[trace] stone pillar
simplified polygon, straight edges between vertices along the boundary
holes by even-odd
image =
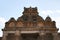
[[[39,40],[46,40],[44,39],[45,33],[44,31],[40,31],[39,34]]]
[[[15,34],[16,40],[20,40],[21,34],[19,30],[16,30]]]
[[[3,33],[3,37],[2,40],[7,40],[7,38],[8,34],[4,31]]]
[[[53,33],[53,40],[58,40],[58,34],[57,33]]]

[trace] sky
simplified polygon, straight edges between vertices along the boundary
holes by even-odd
[[[0,0],[0,36],[4,35],[3,34],[1,30],[2,29],[5,27],[5,22],[7,21],[12,17],[14,17],[16,19],[21,16],[24,9],[24,7],[28,7],[27,8],[31,6],[32,7],[37,7],[38,9],[39,15],[43,17],[44,19],[49,15],[51,17],[52,21],[56,21],[56,27],[60,29],[60,23],[59,25],[60,21],[60,0]],[[59,31],[60,33],[60,30]]]

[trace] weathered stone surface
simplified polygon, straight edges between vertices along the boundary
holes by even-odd
[[[16,20],[13,18],[12,18],[7,22],[5,24],[5,28],[3,30],[3,35],[2,40],[60,40],[60,33],[58,33],[58,30],[56,26],[56,22],[55,21],[51,21],[53,20],[49,17],[50,16],[46,17],[45,21],[41,16],[38,15],[37,7],[33,8],[29,7],[31,8],[28,8],[24,7],[23,15],[20,17],[19,16],[17,20]],[[1,37],[0,39],[1,40]]]

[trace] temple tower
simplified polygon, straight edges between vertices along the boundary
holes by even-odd
[[[58,37],[58,29],[56,27],[56,23],[57,22],[53,21],[52,20],[48,15],[45,20],[40,16],[37,14],[39,14],[36,6],[35,8],[30,7],[28,8],[24,7],[24,11],[22,12],[23,14],[20,18],[19,16],[17,20],[16,20],[13,18],[12,18],[8,21],[5,23],[5,28],[1,31],[3,31],[3,35],[2,40],[59,40]]]

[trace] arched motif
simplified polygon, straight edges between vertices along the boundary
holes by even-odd
[[[21,22],[17,22],[17,27],[23,27],[23,23]]]
[[[9,27],[14,27],[15,25],[14,21],[13,23],[12,21],[10,24],[9,22]]]
[[[45,20],[47,22],[51,22],[52,21],[50,17],[48,15]]]
[[[41,22],[38,22],[37,26],[38,24],[38,27],[43,27],[45,25]]]

